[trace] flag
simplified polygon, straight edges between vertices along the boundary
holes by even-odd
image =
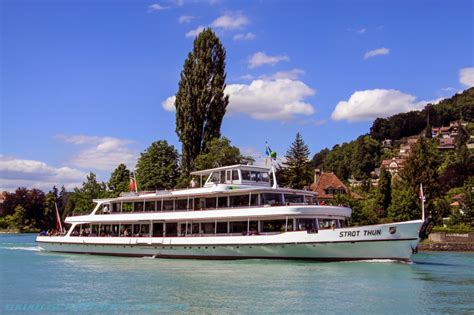
[[[270,157],[272,151],[268,144],[268,142],[266,142],[266,151],[265,149],[266,156]]]
[[[130,175],[130,186],[129,188],[130,192],[135,192],[136,190],[136,183],[134,178]]]
[[[62,232],[63,231],[61,221],[59,214],[58,208],[56,203],[55,201],[56,215],[56,230],[57,230]]]
[[[426,202],[426,198],[423,191],[423,187],[421,183],[420,185],[420,188],[419,197],[422,201],[424,203]]]
[[[275,151],[271,150],[271,149],[268,144],[268,142],[266,142],[266,148],[265,152],[266,156],[274,160],[276,159],[277,155],[277,153]]]

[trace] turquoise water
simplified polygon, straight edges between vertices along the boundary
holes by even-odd
[[[444,253],[426,252],[415,255],[413,265],[384,261],[370,262],[316,263],[312,262],[255,260],[227,261],[176,260],[141,258],[129,258],[48,253],[38,251],[34,241],[35,235],[0,235],[0,314],[14,314],[34,312],[47,314],[72,312],[93,314],[102,313],[189,313],[208,314],[263,313],[342,313],[346,314],[369,313],[377,314],[474,313],[474,253]]]

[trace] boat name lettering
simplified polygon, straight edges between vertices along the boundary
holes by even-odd
[[[360,231],[362,230],[354,231],[342,231],[339,233],[339,237],[349,237],[368,236],[374,236],[381,235],[382,233],[381,229],[377,229],[373,230],[366,230]]]

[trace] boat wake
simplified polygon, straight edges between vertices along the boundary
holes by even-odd
[[[40,247],[26,247],[18,246],[16,247],[0,247],[0,248],[4,249],[13,250],[17,250],[34,251],[39,251],[41,250]]]

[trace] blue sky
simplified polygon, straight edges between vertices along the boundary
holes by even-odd
[[[301,132],[312,153],[367,133],[374,118],[420,108],[429,101],[436,101],[474,85],[473,36],[473,1],[208,1],[191,0],[163,1],[101,0],[93,1],[1,0],[1,111],[0,190],[11,190],[20,185],[48,189],[54,184],[64,184],[69,188],[81,183],[88,171],[95,171],[101,180],[107,180],[114,167],[122,161],[132,168],[139,154],[155,140],[164,139],[181,149],[175,131],[175,113],[170,110],[184,60],[192,47],[194,36],[203,27],[212,27],[227,50],[227,81],[230,103],[221,132],[245,153],[258,156],[263,154],[265,140],[269,141],[274,150],[283,156],[297,132]]]

